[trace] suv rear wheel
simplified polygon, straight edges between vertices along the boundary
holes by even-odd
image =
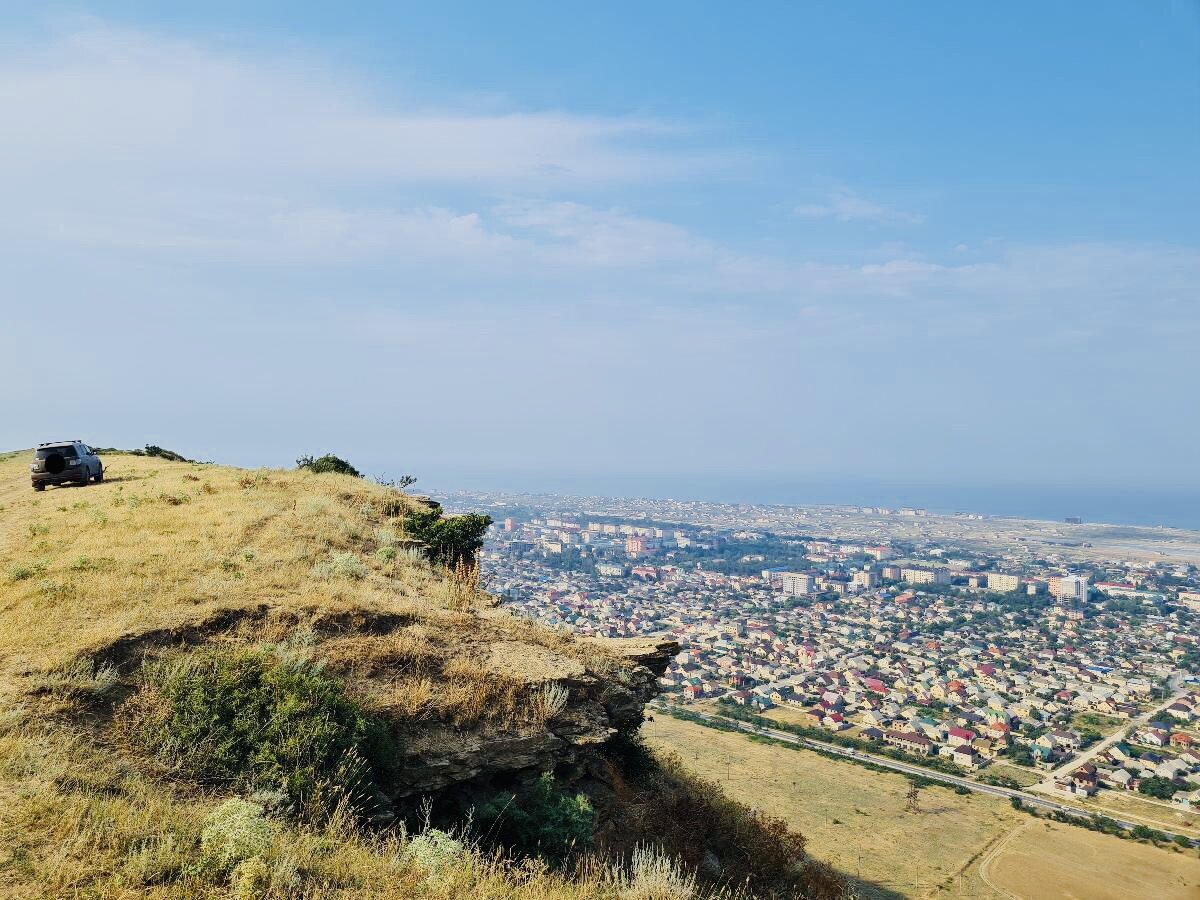
[[[39,483],[34,483],[33,488],[35,491],[42,492],[46,490],[46,485]]]

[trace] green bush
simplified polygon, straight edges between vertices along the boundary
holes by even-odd
[[[462,564],[471,565],[483,544],[484,535],[493,521],[489,515],[471,514],[443,517],[439,509],[423,509],[408,514],[405,519],[405,529],[408,534],[424,542],[429,549],[430,558],[449,567],[454,568]]]
[[[1139,793],[1163,800],[1170,800],[1178,788],[1170,779],[1158,776],[1153,776],[1141,782],[1138,788]]]
[[[298,468],[306,469],[315,473],[326,473],[330,472],[350,475],[356,477],[362,477],[360,471],[344,459],[328,453],[315,459],[311,456],[300,457],[296,462]]]
[[[203,650],[146,667],[143,688],[134,703],[134,732],[144,745],[165,762],[204,782],[283,794],[288,811],[311,819],[328,815],[343,798],[362,810],[382,795],[379,786],[388,782],[395,753],[389,730],[382,720],[367,714],[345,695],[342,684],[307,661],[280,657],[265,650]]]
[[[581,794],[569,795],[559,786],[551,774],[545,773],[528,789],[521,793],[502,792],[494,796],[477,810],[476,817],[481,832],[488,840],[520,853],[542,857],[554,862],[563,862],[571,853],[586,849],[591,845],[595,824],[595,812],[589,800]]]

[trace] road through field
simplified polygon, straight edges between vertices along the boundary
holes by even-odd
[[[711,725],[735,728],[750,735],[756,735],[854,760],[859,760],[909,775],[917,776],[983,794],[1007,799],[1015,797],[1027,806],[1050,810],[1077,817],[1090,818],[1094,812],[1075,806],[1062,803],[1026,791],[987,784],[874,754],[798,736],[787,732],[704,712],[688,710],[690,714]],[[1131,830],[1138,824],[1120,818],[1114,814],[1107,814],[1123,829]],[[650,708],[669,714],[669,710],[660,703],[652,703]],[[1177,834],[1165,830],[1168,839],[1173,839]],[[1185,835],[1187,839],[1195,843],[1195,839]]]

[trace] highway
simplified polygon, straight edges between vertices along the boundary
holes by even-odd
[[[905,774],[917,776],[953,786],[959,786],[976,793],[1005,798],[1018,797],[1026,806],[1055,811],[1072,816],[1091,819],[1093,812],[1021,790],[986,784],[869,753],[796,735],[786,732],[700,711],[688,710],[690,714],[712,723],[735,727],[748,734],[757,735],[827,753],[867,762]],[[1139,824],[1123,820],[1113,815],[1106,815],[1122,828],[1131,830]],[[1156,828],[1171,839],[1176,837],[1175,833]],[[652,708],[666,713],[666,708],[658,704],[651,704]],[[1195,845],[1200,845],[1200,840],[1187,837]]]

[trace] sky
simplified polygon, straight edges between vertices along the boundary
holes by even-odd
[[[303,453],[337,452],[375,476],[417,473],[421,486],[709,495],[760,500],[866,502],[870,490],[914,502],[1064,491],[1075,497],[1138,496],[1200,513],[1200,368],[1200,3],[1046,3],[653,3],[4,3],[0,3],[0,448],[73,437],[106,447],[156,443],[198,458],[244,465],[287,465]]]

